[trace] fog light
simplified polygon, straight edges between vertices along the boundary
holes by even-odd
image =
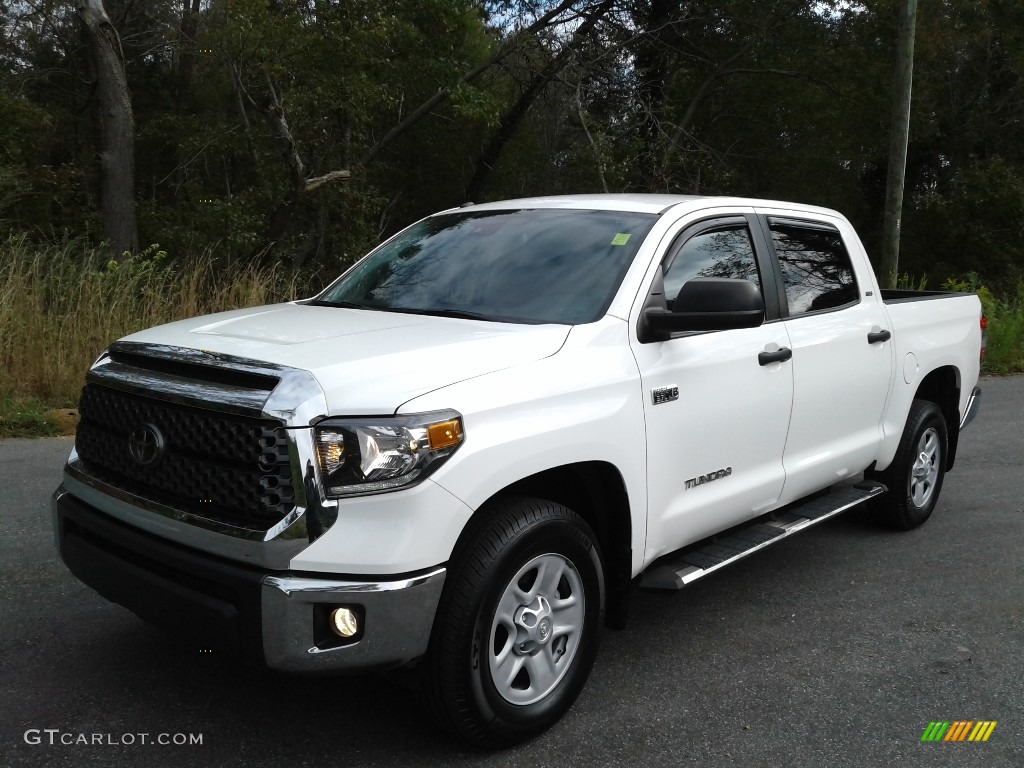
[[[330,615],[330,621],[331,629],[339,636],[346,639],[353,637],[358,633],[359,629],[358,620],[356,614],[348,608],[337,608]]]

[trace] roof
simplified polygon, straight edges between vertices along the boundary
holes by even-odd
[[[636,194],[611,193],[607,194],[582,194],[525,198],[484,203],[472,206],[474,210],[480,210],[553,208],[625,211],[647,213],[659,213],[675,204],[702,199],[698,196],[659,194]]]
[[[707,196],[625,193],[609,193],[605,194],[584,194],[536,197],[489,202],[471,206],[473,210],[497,210],[551,208],[622,211],[659,214],[676,205],[689,203],[693,209],[722,206],[738,206],[762,209],[784,209],[788,211],[799,211],[820,215],[837,216],[838,212],[817,206],[772,200],[725,196]]]

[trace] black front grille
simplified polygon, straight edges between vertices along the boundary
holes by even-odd
[[[175,404],[90,383],[83,389],[76,443],[77,452],[92,474],[104,481],[144,497],[205,518],[247,528],[266,529],[278,522],[294,507],[294,494],[285,431],[277,422],[232,415],[189,406]],[[154,430],[163,438],[163,455],[152,463],[142,464],[132,455],[131,440],[148,429],[151,438]]]

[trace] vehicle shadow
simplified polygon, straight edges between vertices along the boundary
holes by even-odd
[[[245,765],[306,765],[345,763],[359,765],[382,763],[389,765],[425,764],[460,754],[480,754],[437,728],[414,691],[412,681],[395,674],[366,674],[354,676],[296,676],[244,665],[236,660],[208,655],[187,638],[171,635],[142,623],[136,633],[145,637],[145,659],[129,655],[122,657],[127,664],[152,663],[157,657],[163,670],[161,700],[184,704],[194,731],[199,723],[211,742],[240,757]]]
[[[135,744],[87,748],[102,755],[104,765],[187,766],[438,765],[481,761],[489,756],[438,730],[408,683],[387,675],[375,674],[347,677],[311,677],[288,675],[246,665],[203,648],[195,642],[147,624],[124,609],[103,602],[86,590],[81,596],[84,605],[58,624],[34,621],[23,629],[34,656],[17,674],[18,708],[4,706],[5,729],[21,760],[18,765],[56,765],[54,751],[78,765],[86,747],[26,746],[21,735],[27,729],[57,728],[72,734],[136,734]],[[201,734],[201,744],[192,746],[142,748],[137,734],[153,739],[159,734]],[[47,642],[36,642],[42,632],[49,635]]]

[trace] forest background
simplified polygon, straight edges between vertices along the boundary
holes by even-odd
[[[465,202],[547,194],[616,191],[738,195],[792,200],[836,208],[850,218],[879,263],[900,0],[721,0],[415,0],[0,0],[0,435],[51,433],[62,428],[60,409],[74,405],[88,363],[115,338],[153,324],[209,311],[311,295],[382,239],[425,214]],[[1024,5],[1018,0],[923,0],[918,4],[913,92],[899,267],[904,286],[979,291],[989,320],[988,372],[1024,371]]]

